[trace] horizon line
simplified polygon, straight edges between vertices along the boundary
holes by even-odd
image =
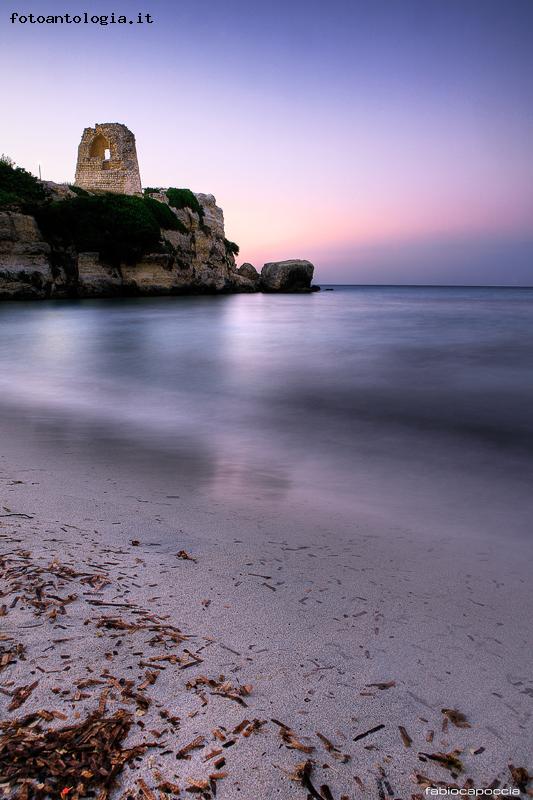
[[[316,285],[325,286],[350,287],[383,288],[476,288],[499,289],[533,289],[533,284],[524,285],[522,284],[517,285],[507,284],[418,284],[400,283],[396,284],[380,283],[375,284],[369,283],[327,283],[323,282]]]

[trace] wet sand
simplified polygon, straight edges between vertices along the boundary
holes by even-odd
[[[354,501],[355,510],[314,508],[310,498],[292,496],[290,505],[265,496],[244,498],[240,504],[194,490],[194,479],[177,485],[176,476],[151,481],[112,462],[95,464],[67,446],[54,455],[30,442],[30,434],[4,430],[0,475],[0,555],[4,555],[1,606],[3,667],[0,673],[1,719],[14,719],[43,709],[60,715],[42,723],[44,729],[79,723],[95,710],[105,716],[123,708],[134,716],[127,746],[149,741],[153,745],[121,771],[113,793],[152,798],[181,788],[181,795],[226,798],[307,798],[311,793],[300,781],[306,760],[317,796],[339,798],[424,797],[424,779],[462,786],[515,786],[509,766],[526,767],[532,748],[530,718],[533,689],[528,631],[533,613],[528,577],[531,549],[526,539],[469,534],[426,518],[418,527]],[[425,755],[454,753],[463,765],[460,773]],[[465,716],[468,727],[457,716],[450,720],[441,709],[453,709]],[[196,740],[197,746],[180,756],[180,750]],[[26,696],[18,690],[36,683]]]

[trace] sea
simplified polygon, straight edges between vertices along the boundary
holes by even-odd
[[[489,536],[528,536],[533,518],[533,288],[516,288],[324,286],[315,294],[267,294],[0,303],[0,433],[19,429],[46,448],[78,456],[95,465],[104,460],[151,482],[171,478],[177,488],[234,505],[259,503],[277,508],[303,502],[324,513],[341,507],[356,518],[359,511],[381,514],[393,521],[442,530],[448,526]]]

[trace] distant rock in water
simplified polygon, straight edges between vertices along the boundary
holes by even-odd
[[[309,261],[303,260],[293,259],[279,262],[271,262],[264,265],[261,274],[261,287],[263,291],[270,292],[303,292],[316,291],[320,287],[313,287],[312,282],[314,267]]]

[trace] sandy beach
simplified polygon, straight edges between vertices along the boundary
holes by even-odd
[[[180,492],[174,475],[154,483],[111,460],[92,463],[72,447],[49,449],[33,429],[14,426],[2,434],[0,534],[2,565],[0,689],[3,787],[8,795],[21,787],[19,761],[30,763],[31,746],[25,737],[95,720],[95,741],[105,739],[105,720],[118,720],[126,733],[116,749],[144,747],[115,757],[116,781],[86,769],[80,785],[61,774],[50,779],[69,797],[113,784],[112,796],[159,797],[176,795],[233,798],[420,798],[426,785],[523,788],[530,746],[531,678],[527,633],[532,610],[527,578],[529,543],[517,538],[511,544],[494,536],[464,538],[460,530],[409,526],[363,506],[357,516],[313,507],[309,497],[287,504],[251,497],[240,503],[210,500],[183,478]],[[27,743],[22,758],[12,743],[18,735]],[[10,763],[12,780],[4,778]]]

